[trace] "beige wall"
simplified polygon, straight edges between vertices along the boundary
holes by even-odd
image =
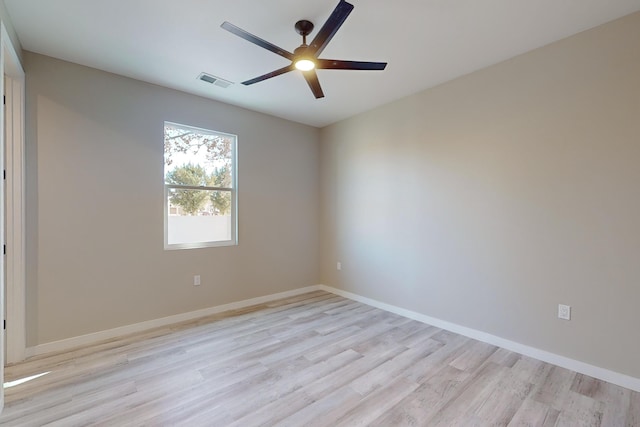
[[[325,128],[321,133],[322,205],[322,283],[629,375],[640,377],[638,328],[640,316],[640,13],[635,14]],[[573,306],[573,319],[569,322],[556,319],[558,302]],[[336,271],[336,261],[342,261],[342,271]]]
[[[317,129],[36,54],[24,52],[27,75],[27,286],[28,342],[30,346],[194,310],[317,284],[319,279],[319,133]],[[163,251],[163,124],[166,120],[239,135],[239,245],[232,247]],[[194,274],[202,275],[202,286],[192,287]]]

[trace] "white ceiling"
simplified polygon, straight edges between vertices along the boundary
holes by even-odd
[[[228,21],[291,52],[302,42],[293,27],[296,20],[307,19],[317,25],[310,41],[337,4],[339,0],[175,0],[4,0],[23,49],[191,93],[306,124],[320,127],[444,82],[639,10],[640,0],[350,0],[356,7],[321,56],[325,58],[389,62],[386,71],[355,71],[319,70],[318,75],[326,97],[316,101],[299,71],[293,72],[250,86],[242,86],[240,82],[288,65],[287,60],[252,44],[220,28],[222,21]],[[225,89],[196,80],[203,71],[236,83]]]

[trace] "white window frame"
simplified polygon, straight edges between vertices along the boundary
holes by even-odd
[[[163,172],[164,194],[164,250],[173,250],[192,249],[214,247],[233,246],[238,244],[238,227],[237,214],[238,210],[237,191],[238,172],[237,163],[237,153],[238,137],[237,135],[169,121],[163,122],[163,136],[164,134],[164,126],[169,125],[189,129],[207,134],[219,135],[232,139],[231,150],[231,155],[232,159],[231,166],[232,170],[231,179],[231,188],[223,187],[193,186],[183,185],[167,184]],[[168,244],[168,238],[169,216],[169,191],[173,188],[177,188],[191,190],[226,191],[231,192],[231,239],[220,241]],[[164,154],[163,156],[163,171],[164,169]]]

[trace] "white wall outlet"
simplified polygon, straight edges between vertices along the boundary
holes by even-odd
[[[194,275],[193,281],[193,285],[196,286],[200,286],[201,282],[201,278],[200,275]]]
[[[558,318],[566,320],[570,320],[571,318],[571,308],[569,305],[559,304],[558,307]]]
[[[341,262],[339,260],[337,263],[337,269],[339,272],[342,268]]]

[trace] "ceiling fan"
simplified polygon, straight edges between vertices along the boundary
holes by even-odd
[[[384,70],[387,64],[382,62],[370,62],[324,59],[318,58],[354,8],[354,6],[343,0],[341,0],[309,46],[306,42],[306,37],[312,32],[314,27],[313,23],[307,20],[301,20],[295,23],[295,29],[303,38],[302,44],[292,53],[245,31],[226,21],[220,27],[246,40],[283,57],[291,61],[290,65],[252,79],[242,82],[243,85],[249,85],[263,81],[297,69],[301,71],[316,99],[324,97],[315,69],[366,70]]]

